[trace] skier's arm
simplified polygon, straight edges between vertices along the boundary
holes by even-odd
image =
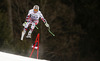
[[[26,17],[26,22],[29,22],[29,18],[31,17],[31,10],[29,10],[28,15]]]
[[[46,27],[49,27],[49,25],[46,20],[43,16],[41,12],[40,11],[40,16],[42,21],[44,22]]]
[[[47,23],[46,19],[44,18],[41,12],[40,11],[40,16],[42,21],[45,23]]]

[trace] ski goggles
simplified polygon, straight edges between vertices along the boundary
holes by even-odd
[[[38,12],[38,9],[34,9],[34,12]]]

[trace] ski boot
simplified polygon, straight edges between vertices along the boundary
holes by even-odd
[[[31,38],[31,35],[27,35],[26,38]]]
[[[25,37],[27,38],[31,38],[31,35],[32,31],[31,30],[27,33],[29,34]]]

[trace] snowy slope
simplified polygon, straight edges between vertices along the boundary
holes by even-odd
[[[0,61],[48,61],[46,60],[34,59],[33,58],[25,57],[17,55],[7,53],[1,52],[0,53]]]

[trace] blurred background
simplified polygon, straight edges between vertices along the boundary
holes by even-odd
[[[30,54],[32,50],[31,48],[32,42],[33,44],[38,33],[40,33],[40,45],[39,58],[41,59],[45,59],[53,61],[99,61],[100,55],[100,34],[99,30],[100,32],[100,5],[99,0],[0,0],[0,51],[8,52],[11,53],[25,56],[29,57]],[[23,41],[20,40],[22,29],[23,31],[23,25],[22,27],[23,22],[24,22],[29,10],[33,8],[34,4],[35,6],[36,4],[40,6],[40,10],[49,24],[51,28],[51,30],[56,36],[54,37],[50,34],[44,24],[40,18],[40,21],[38,25],[39,29],[34,29],[31,39],[26,39],[25,36]],[[35,53],[33,55],[34,58],[36,58],[36,50]]]

